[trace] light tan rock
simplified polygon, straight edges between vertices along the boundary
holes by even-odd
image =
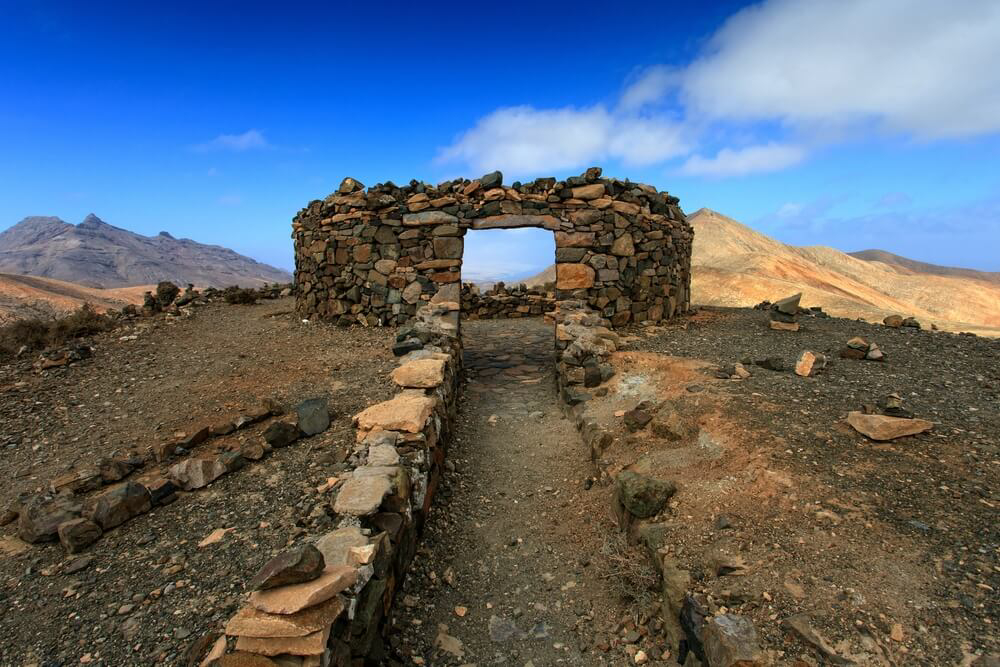
[[[611,246],[611,254],[618,256],[633,256],[635,253],[633,238],[630,232],[626,232],[615,239]]]
[[[320,577],[311,581],[252,593],[249,599],[250,604],[258,610],[273,614],[293,614],[309,607],[317,605],[328,600],[354,584],[357,578],[357,571],[352,567],[345,565],[328,565]]]
[[[588,232],[567,232],[557,231],[555,234],[556,248],[569,247],[579,247],[588,248],[594,246],[595,242],[595,234]]]
[[[346,481],[342,487],[333,506],[335,513],[353,516],[368,516],[377,512],[384,499],[392,490],[392,485],[390,477],[386,475],[369,475],[371,476],[356,477]]]
[[[925,432],[933,428],[933,422],[922,419],[911,419],[879,415],[867,415],[858,411],[853,411],[848,414],[847,422],[857,431],[876,441],[885,441]]]
[[[369,448],[367,464],[371,466],[395,466],[399,464],[400,458],[397,450],[393,445],[385,444],[374,445]]]
[[[208,667],[212,665],[224,655],[227,648],[227,644],[226,637],[223,635],[216,640],[212,647],[202,660],[198,667]]]
[[[242,607],[229,621],[225,627],[225,634],[232,636],[240,636],[264,638],[287,637],[303,637],[322,630],[332,624],[340,615],[346,607],[343,597],[336,595],[326,601],[293,614],[270,614],[249,606]]]
[[[774,330],[789,331],[798,331],[800,327],[798,322],[783,322],[774,320],[770,320],[770,328]]]
[[[213,667],[281,667],[277,663],[264,656],[242,651],[237,651],[233,653],[223,655],[216,663],[213,663]]]
[[[586,289],[593,287],[595,279],[595,272],[593,268],[588,265],[575,263],[558,263],[556,266],[556,285],[557,289],[567,290],[578,289]]]
[[[825,356],[806,350],[801,353],[796,363],[795,370],[796,374],[803,377],[808,377],[814,375],[825,366]]]
[[[324,562],[328,565],[348,565],[350,548],[362,547],[368,544],[368,538],[362,534],[359,526],[348,525],[326,534],[317,541],[315,546],[324,555]]]
[[[575,187],[571,189],[572,198],[583,200],[592,200],[602,197],[605,193],[605,186],[599,183]]]
[[[267,656],[273,656],[284,654],[303,656],[322,654],[326,648],[331,628],[328,626],[322,630],[302,637],[277,637],[271,638],[239,637],[236,643],[236,649]]]
[[[420,432],[424,427],[436,404],[436,398],[424,395],[422,391],[404,391],[388,401],[373,405],[355,416],[355,420],[360,430],[367,431],[375,429],[401,431],[412,433]]]
[[[391,378],[398,386],[406,388],[434,388],[440,386],[444,380],[445,360],[429,358],[408,362],[396,368],[391,374]]]

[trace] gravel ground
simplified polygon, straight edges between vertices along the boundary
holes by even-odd
[[[627,604],[606,578],[605,543],[615,533],[609,489],[590,485],[593,469],[589,454],[571,422],[562,417],[553,386],[552,327],[534,319],[464,322],[463,327],[468,385],[464,390],[455,441],[448,449],[449,467],[395,617],[392,636],[403,664],[450,665],[631,665],[627,650],[656,652],[655,627],[637,604]]]
[[[723,607],[752,616],[768,647],[783,658],[815,656],[807,647],[790,640],[778,624],[789,615],[802,612],[844,653],[865,654],[877,664],[958,664],[964,656],[1000,651],[997,628],[1000,584],[1000,483],[1000,340],[888,327],[835,318],[803,318],[801,332],[772,331],[767,325],[767,313],[745,309],[706,309],[669,327],[634,329],[623,356],[650,353],[705,360],[720,367],[743,361],[753,376],[743,381],[712,379],[711,367],[678,404],[688,418],[718,432],[727,452],[720,461],[684,472],[668,524],[675,553],[717,610]],[[895,391],[915,415],[935,422],[932,432],[887,443],[871,442],[843,423],[848,411],[876,404]],[[878,343],[887,356],[885,362],[838,359],[838,351],[855,335]],[[818,377],[804,378],[790,372],[800,352],[806,349],[826,354],[830,365]],[[718,576],[712,562],[720,552],[741,557],[749,567],[741,576]],[[623,435],[611,456],[628,463],[631,449],[649,445]],[[786,369],[778,373],[752,364],[768,357],[782,358]]]
[[[189,319],[144,321],[133,331],[119,329],[94,341],[95,356],[68,367],[37,374],[23,361],[0,367],[0,474],[17,481],[1,489],[6,501],[19,491],[39,488],[68,466],[159,442],[177,430],[191,432],[191,425],[229,420],[269,396],[289,407],[308,397],[328,396],[335,418],[329,431],[285,448],[256,463],[114,529],[79,556],[67,556],[58,544],[28,546],[14,538],[14,525],[0,529],[0,665],[115,665],[185,664],[184,651],[203,634],[220,628],[241,602],[244,582],[275,552],[302,535],[320,532],[330,521],[316,487],[336,470],[354,436],[349,417],[368,405],[394,393],[385,378],[394,365],[389,349],[392,330],[342,329],[301,322],[290,313],[290,299],[253,306],[208,305]],[[232,528],[218,543],[199,548],[198,543],[218,528]],[[243,431],[229,438],[258,438],[259,429]]]

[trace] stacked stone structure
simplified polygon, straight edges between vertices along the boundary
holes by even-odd
[[[556,243],[556,300],[577,299],[607,318],[615,326],[644,321],[659,321],[689,309],[692,230],[678,205],[677,198],[648,185],[602,177],[600,167],[560,182],[550,177],[504,187],[499,171],[474,180],[458,179],[433,186],[416,181],[400,187],[390,182],[367,188],[353,178],[344,179],[337,191],[323,200],[315,200],[297,214],[292,224],[295,247],[297,311],[304,317],[337,321],[341,324],[400,325],[412,319],[420,304],[434,299],[458,303],[465,235],[470,230],[535,227],[552,230]]]
[[[461,292],[461,314],[464,319],[495,319],[540,316],[555,310],[556,304],[554,290],[528,287],[522,284],[510,288],[501,282],[485,292],[471,284],[463,284]]]

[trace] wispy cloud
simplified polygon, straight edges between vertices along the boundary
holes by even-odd
[[[699,176],[724,177],[780,170],[800,163],[806,156],[805,150],[799,146],[770,143],[765,145],[751,146],[739,149],[723,148],[713,157],[707,158],[700,155],[692,155],[680,168],[681,173]]]
[[[243,197],[238,194],[227,194],[221,196],[217,199],[217,203],[223,206],[233,207],[242,205],[243,201]]]
[[[251,150],[264,149],[272,147],[260,130],[251,129],[241,134],[222,134],[209,141],[194,145],[193,149],[198,152],[211,152],[220,151],[243,152]]]

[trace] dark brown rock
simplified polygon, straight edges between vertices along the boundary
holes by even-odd
[[[97,524],[106,531],[117,526],[142,513],[149,511],[152,506],[151,497],[145,486],[136,482],[125,482],[114,487],[91,499],[86,506],[84,516]]]
[[[61,543],[68,553],[77,553],[99,539],[104,531],[97,524],[87,519],[79,518],[66,521],[58,526],[58,536]]]
[[[325,565],[323,554],[314,546],[309,544],[283,552],[266,563],[263,567],[247,584],[248,590],[263,590],[310,581],[319,577],[323,572]]]

